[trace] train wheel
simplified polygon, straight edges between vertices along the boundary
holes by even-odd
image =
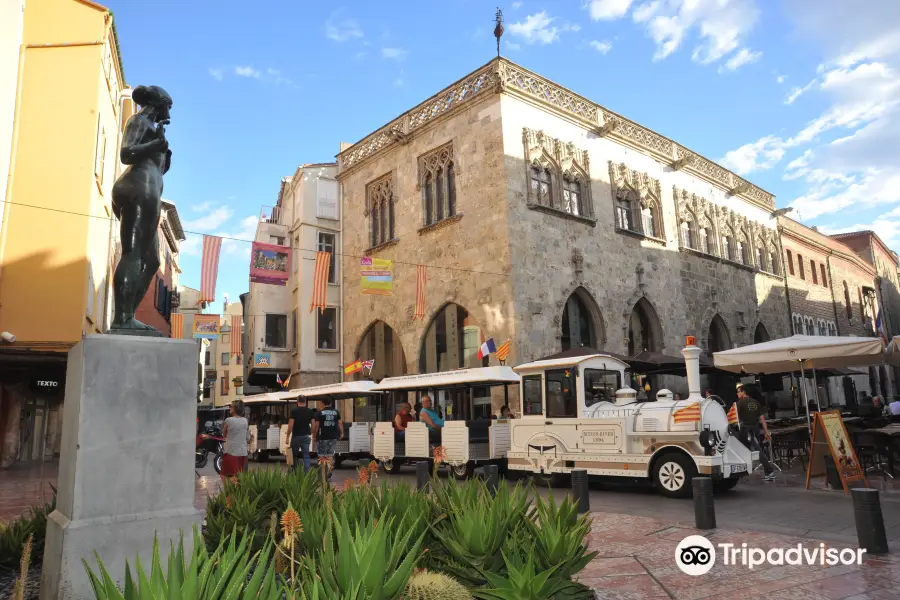
[[[400,464],[395,462],[391,459],[382,461],[381,465],[386,474],[397,474],[400,468]]]
[[[549,474],[541,473],[532,473],[532,480],[536,486],[550,488],[558,488],[567,487],[569,477],[567,474],[553,473]]]
[[[456,465],[450,465],[450,469],[454,477],[458,480],[466,480],[472,477],[474,470],[474,463],[470,461],[468,462]]]
[[[676,498],[686,498],[692,495],[691,481],[697,474],[696,467],[692,459],[678,452],[672,452],[662,455],[654,466],[653,475],[653,481],[660,493],[666,496]]]

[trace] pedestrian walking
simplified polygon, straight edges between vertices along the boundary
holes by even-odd
[[[290,445],[293,456],[293,469],[297,469],[301,455],[302,454],[304,472],[310,470],[310,451],[312,436],[312,423],[314,416],[314,411],[308,407],[305,399],[298,398],[297,405],[291,412],[289,420]]]
[[[230,406],[230,416],[225,420],[223,434],[225,438],[225,444],[221,475],[222,479],[234,477],[243,470],[247,460],[249,441],[249,427],[247,419],[243,415],[243,401],[235,400]]]
[[[742,384],[737,384],[736,389],[738,398],[737,405],[738,416],[744,429],[743,436],[749,443],[751,450],[757,450],[764,470],[764,481],[773,481],[775,477],[775,472],[768,453],[768,442],[772,439],[768,429],[764,412],[761,403],[749,395]],[[767,443],[760,443],[761,437]]]
[[[317,414],[312,424],[312,440],[316,442],[317,453],[318,457],[328,459],[328,477],[330,477],[334,462],[335,449],[337,440],[343,437],[343,424],[340,413],[333,405],[333,400],[328,399],[323,402],[323,407]]]

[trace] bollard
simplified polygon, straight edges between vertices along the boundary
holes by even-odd
[[[588,513],[590,509],[590,503],[588,485],[587,471],[582,469],[578,469],[571,472],[571,482],[573,495],[577,504],[578,514]]]
[[[859,548],[864,549],[870,554],[887,554],[889,551],[884,522],[878,490],[867,488],[853,488],[851,491]]]
[[[695,477],[692,481],[695,516],[695,525],[698,530],[707,530],[716,528],[716,523],[713,490],[713,482],[711,478],[707,477]]]
[[[484,476],[486,480],[487,487],[493,498],[496,494],[499,483],[499,474],[497,465],[490,464],[484,466]]]
[[[416,475],[417,489],[422,490],[428,487],[431,475],[430,470],[430,465],[428,461],[418,461],[416,464]]]

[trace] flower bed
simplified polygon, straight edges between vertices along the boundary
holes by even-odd
[[[596,555],[587,551],[585,537],[590,527],[588,518],[578,515],[575,504],[568,499],[559,505],[534,495],[527,486],[499,486],[495,495],[479,479],[463,484],[432,479],[427,490],[419,491],[402,484],[378,484],[376,470],[360,469],[357,483],[349,481],[340,492],[324,484],[317,471],[284,473],[273,470],[254,470],[225,483],[220,493],[209,500],[203,536],[195,532],[195,553],[186,557],[180,547],[172,551],[166,563],[156,554],[149,574],[136,562],[136,574],[127,573],[123,595],[101,565],[91,571],[97,599],[180,598],[187,599],[240,598],[294,598],[298,600],[411,600],[420,598],[534,600],[593,598],[593,591],[571,580]],[[161,564],[169,565],[165,577]]]

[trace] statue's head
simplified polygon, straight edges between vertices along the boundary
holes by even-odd
[[[172,99],[168,93],[162,88],[158,86],[138,86],[132,90],[132,97],[133,101],[142,107],[147,107],[152,108],[156,116],[156,121],[169,120],[169,112],[173,103]]]

